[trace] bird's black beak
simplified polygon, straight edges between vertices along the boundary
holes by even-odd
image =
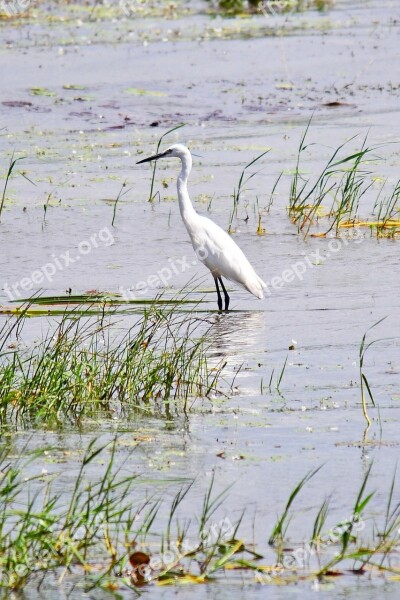
[[[141,160],[136,163],[137,164],[141,164],[147,162],[153,161],[166,156],[168,154],[165,152],[154,155],[147,158]]]

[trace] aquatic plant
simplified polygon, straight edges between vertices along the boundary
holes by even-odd
[[[293,540],[288,544],[288,527],[293,516],[292,508],[300,492],[320,468],[310,472],[295,486],[270,537],[270,553],[276,551],[276,563],[262,564],[263,556],[238,536],[244,513],[235,521],[220,511],[228,498],[229,487],[217,492],[214,475],[204,492],[202,505],[195,512],[184,504],[190,501],[193,480],[183,481],[169,504],[156,494],[149,496],[141,486],[140,476],[130,473],[126,459],[120,462],[117,436],[107,444],[92,441],[88,444],[79,463],[70,492],[62,492],[63,472],[50,474],[43,468],[43,460],[57,450],[51,448],[29,452],[25,447],[17,459],[4,444],[0,449],[0,585],[6,598],[13,591],[20,591],[26,587],[57,586],[58,591],[71,577],[87,591],[96,587],[113,592],[131,589],[137,591],[143,586],[218,583],[218,573],[224,574],[224,583],[232,571],[239,570],[249,583],[276,584],[297,583],[347,574],[361,575],[368,568],[379,573],[398,573],[398,569],[389,563],[399,548],[400,503],[394,501],[395,472],[387,497],[382,523],[374,525],[370,542],[366,536],[366,509],[375,495],[368,488],[372,465],[367,469],[348,518],[325,530],[329,509],[328,500],[324,500],[314,519],[311,538],[298,544]],[[166,510],[160,515],[162,504]]]
[[[53,479],[44,472],[26,477],[26,471],[37,471],[37,460],[43,456],[43,451],[36,450],[27,459],[21,458],[11,463],[9,459],[10,448],[2,447],[0,457],[2,475],[0,482],[0,586],[6,590],[21,590],[35,574],[37,585],[53,569],[65,569],[58,572],[61,581],[75,566],[80,565],[86,573],[90,571],[90,554],[93,549],[102,563],[103,572],[108,572],[117,566],[120,559],[115,548],[120,548],[119,535],[130,530],[139,507],[133,509],[129,498],[136,476],[119,477],[119,469],[114,466],[116,445],[115,440],[109,449],[108,464],[104,465],[103,474],[97,481],[87,484],[86,472],[106,447],[89,444],[84,455],[69,499],[61,492],[53,490]]]
[[[87,417],[100,414],[118,416],[133,410],[149,414],[170,415],[172,410],[187,412],[190,406],[189,400],[194,401],[197,397],[205,398],[215,391],[222,369],[222,364],[211,364],[207,353],[206,330],[202,319],[192,314],[177,312],[175,303],[170,307],[160,304],[156,300],[143,310],[136,323],[122,334],[117,334],[115,319],[104,308],[96,317],[90,307],[65,308],[65,312],[40,340],[32,346],[23,344],[23,327],[29,314],[29,306],[22,307],[17,315],[9,317],[0,330],[0,418],[2,423],[54,425],[69,421],[75,423]]]
[[[261,13],[267,16],[275,16],[279,14],[302,12],[308,10],[315,10],[322,11],[326,10],[332,6],[332,0],[218,0],[217,8],[221,14],[229,16],[250,12],[256,12]]]
[[[41,466],[45,455],[44,450],[37,450],[26,457],[10,458],[10,449],[3,446],[0,450],[1,477],[0,482],[0,587],[7,598],[10,592],[34,586],[40,587],[45,580],[50,587],[52,577],[56,575],[58,589],[72,576],[76,579],[79,574],[86,590],[96,587],[111,591],[131,589],[153,582],[163,585],[182,583],[202,583],[228,566],[235,554],[248,552],[253,558],[259,555],[247,549],[243,541],[235,539],[241,521],[232,522],[227,518],[216,518],[216,511],[226,497],[226,490],[214,494],[214,477],[206,490],[197,532],[187,524],[181,527],[177,513],[179,507],[190,491],[193,482],[183,485],[173,499],[167,514],[167,527],[164,533],[157,518],[163,501],[155,495],[149,497],[144,489],[140,495],[140,478],[135,474],[127,474],[126,458],[121,464],[117,464],[118,437],[109,444],[90,442],[84,452],[70,493],[61,492],[63,473],[48,474]]]
[[[309,480],[317,474],[321,467],[318,468],[308,473],[296,486],[291,493],[282,514],[274,527],[269,539],[269,544],[272,545],[277,544],[282,545],[291,519],[289,511],[294,501],[303,487],[304,487]]]
[[[372,471],[372,463],[366,471],[357,494],[350,516],[324,531],[329,514],[329,499],[325,498],[318,511],[314,521],[312,533],[309,540],[302,541],[297,547],[294,541],[288,541],[287,533],[292,514],[289,511],[300,490],[319,469],[311,472],[304,477],[291,492],[284,511],[274,527],[270,537],[270,543],[276,547],[277,563],[269,572],[274,574],[273,578],[262,579],[264,583],[275,583],[289,581],[298,581],[306,579],[321,579],[348,574],[360,575],[368,570],[383,573],[398,573],[397,567],[391,565],[391,555],[398,552],[399,543],[400,503],[394,503],[394,494],[396,475],[395,471],[389,490],[383,524],[374,526],[371,534],[373,539],[367,540],[366,510],[376,492],[368,492],[367,488]],[[253,568],[263,572],[262,566],[253,564]],[[392,580],[399,580],[396,575]],[[285,578],[286,572],[290,576]]]
[[[366,396],[366,391],[373,406],[375,407],[375,401],[367,378],[364,371],[364,363],[365,355],[369,348],[381,340],[373,340],[367,343],[367,336],[370,331],[386,319],[386,317],[384,317],[368,328],[364,334],[361,341],[359,351],[359,369],[360,385],[362,408],[364,417],[367,423],[367,429],[371,424],[371,420],[368,414]]]
[[[382,159],[374,153],[379,146],[367,146],[367,137],[362,142],[360,148],[347,154],[343,154],[344,148],[356,138],[354,137],[335,148],[319,174],[315,178],[303,176],[301,168],[301,161],[303,154],[313,143],[307,144],[306,139],[311,123],[311,118],[300,140],[294,172],[291,182],[289,200],[288,213],[292,221],[297,227],[297,231],[307,237],[317,223],[324,230],[311,235],[324,236],[334,231],[337,236],[341,230],[367,227],[376,232],[377,237],[393,236],[400,232],[400,220],[395,218],[399,214],[400,187],[397,181],[389,197],[382,197],[383,185],[379,189],[373,210],[378,212],[378,221],[361,220],[359,216],[361,201],[365,201],[363,208],[364,212],[371,205],[370,198],[376,179],[370,165]],[[324,207],[324,202],[329,202],[330,208]]]
[[[400,200],[400,180],[398,180],[395,185],[389,197],[384,197],[381,202],[378,197],[376,204],[378,211],[376,227],[377,235],[379,237],[390,237],[398,232],[400,224],[399,222]],[[381,189],[383,190],[383,185]]]
[[[333,558],[323,565],[318,572],[319,577],[328,573],[337,565],[343,561],[349,558],[357,560],[360,556],[364,559],[365,556],[369,555],[368,561],[375,552],[375,548],[372,552],[363,550],[360,554],[360,549],[354,551],[348,552],[350,545],[357,543],[357,537],[354,533],[356,526],[361,520],[366,507],[375,494],[373,492],[365,495],[365,491],[372,467],[372,463],[368,468],[366,472],[357,496],[351,516],[347,521],[338,524],[337,529],[336,541],[340,545],[340,549]]]
[[[0,219],[1,221],[1,217],[4,206],[6,195],[8,184],[15,168],[16,163],[20,160],[24,160],[24,157],[22,157],[14,158],[14,153],[11,157],[9,165],[7,172],[2,194],[0,202]]]
[[[238,183],[237,187],[234,191],[233,196],[233,207],[230,216],[228,228],[228,232],[232,234],[232,226],[233,220],[237,215],[238,208],[241,196],[244,192],[245,185],[254,177],[256,176],[258,172],[252,172],[245,180],[245,175],[248,168],[249,168],[257,162],[271,150],[268,149],[250,161],[242,170]]]

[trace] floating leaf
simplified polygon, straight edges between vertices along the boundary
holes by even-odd
[[[207,582],[208,578],[203,575],[199,576],[188,573],[183,575],[176,573],[171,574],[173,575],[169,574],[162,578],[157,581],[157,585],[160,586],[180,584],[202,584]]]
[[[52,91],[47,88],[37,87],[35,87],[30,90],[32,95],[43,96],[51,97],[56,95],[55,92]]]
[[[81,85],[71,84],[65,84],[64,86],[63,84],[63,89],[68,90],[83,90],[87,89],[85,87]]]
[[[276,84],[275,87],[277,89],[287,90],[291,90],[294,89],[294,85],[292,83],[282,82],[283,83]]]
[[[400,220],[390,219],[384,221],[344,221],[337,225],[341,228],[369,227],[374,228],[374,227],[381,228],[400,227]]]
[[[39,305],[52,306],[70,304],[87,304],[94,305],[96,302],[109,305],[132,304],[150,304],[154,303],[159,304],[189,304],[198,301],[184,298],[173,298],[167,299],[157,298],[125,299],[117,294],[109,295],[100,293],[93,290],[81,295],[75,295],[69,294],[65,296],[51,296],[47,297],[43,296],[32,298],[19,299],[12,301],[22,303],[27,302]]]
[[[125,90],[127,91],[126,92],[134,95],[143,96],[147,95],[148,96],[159,97],[163,97],[167,95],[165,92],[156,91],[152,90],[148,90],[136,88],[129,88]]]

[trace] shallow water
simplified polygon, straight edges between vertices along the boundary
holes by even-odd
[[[396,314],[399,306],[398,240],[377,240],[367,231],[356,239],[343,235],[333,247],[331,238],[302,238],[287,217],[288,189],[301,135],[314,110],[308,141],[321,144],[308,148],[302,169],[316,175],[333,148],[355,135],[351,148],[360,145],[367,131],[371,145],[386,143],[377,153],[385,159],[371,165],[375,175],[392,183],[398,178],[399,146],[400,123],[396,66],[400,60],[398,3],[340,2],[325,15],[310,13],[273,18],[213,20],[197,9],[189,15],[178,14],[157,31],[155,17],[78,22],[74,13],[65,26],[39,18],[20,23],[1,23],[0,66],[3,83],[0,92],[1,142],[3,171],[12,152],[26,157],[18,166],[35,185],[21,177],[13,177],[1,223],[1,304],[7,306],[41,287],[47,296],[96,290],[121,293],[144,282],[134,296],[150,298],[167,286],[175,292],[194,277],[208,302],[201,305],[211,321],[211,355],[227,360],[227,380],[240,368],[233,393],[228,399],[195,404],[188,421],[146,418],[89,424],[80,431],[19,431],[6,438],[18,449],[50,446],[55,448],[42,465],[51,472],[63,471],[57,485],[66,490],[74,479],[81,451],[94,434],[105,441],[121,430],[118,454],[122,460],[134,445],[127,469],[142,473],[143,482],[138,491],[158,489],[169,500],[184,479],[197,478],[185,515],[196,515],[213,470],[219,490],[233,484],[223,509],[233,521],[246,508],[242,537],[253,540],[272,562],[266,540],[292,489],[309,470],[325,465],[301,492],[288,536],[296,546],[311,532],[313,519],[326,494],[331,496],[330,526],[349,516],[365,471],[373,460],[370,487],[378,490],[370,505],[368,525],[382,517],[398,454],[400,352]],[[189,189],[197,210],[228,228],[233,192],[245,163],[271,147],[242,199],[233,235],[270,288],[263,302],[232,286],[232,314],[217,315],[211,277],[194,260],[175,198],[176,163],[159,164],[155,186],[161,197],[148,204],[151,170],[134,162],[153,152],[159,135],[182,121],[186,126],[166,139],[186,143],[197,153]],[[398,598],[398,584],[367,576],[336,578],[318,589],[314,582],[267,587],[270,598],[299,598],[314,592],[323,597]],[[383,316],[388,318],[370,333],[370,339],[382,339],[367,352],[365,370],[380,411],[370,408],[375,421],[365,437],[360,401],[358,355],[363,333]],[[229,576],[220,584],[190,587],[190,593],[197,598],[261,598],[266,589],[242,575]],[[275,179],[284,170],[271,211],[262,217],[266,235],[257,235],[256,195],[260,206],[266,206]],[[298,263],[307,266],[299,278],[274,290],[270,281]],[[57,267],[41,284],[22,291],[24,276],[32,283],[32,273],[50,263]],[[47,328],[48,319],[40,318],[27,323],[27,340]],[[288,356],[279,392],[267,389],[273,368],[275,382]],[[150,597],[172,598],[177,589],[149,589]],[[112,228],[113,203],[125,181],[127,193],[120,198]],[[359,213],[369,216],[373,193]],[[65,266],[62,257],[67,251],[74,261]],[[62,467],[50,458],[62,456]],[[83,596],[80,587],[69,597]],[[26,597],[40,597],[32,589]],[[63,89],[70,84],[85,89]],[[154,274],[159,282],[148,284]]]

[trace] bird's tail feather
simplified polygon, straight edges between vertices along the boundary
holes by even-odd
[[[257,275],[256,274],[256,278],[249,282],[248,283],[247,281],[245,286],[248,291],[258,298],[261,299],[264,297],[263,290],[266,286],[266,283]]]
[[[262,288],[266,288],[267,286],[265,282],[258,276],[258,279],[262,287]]]

